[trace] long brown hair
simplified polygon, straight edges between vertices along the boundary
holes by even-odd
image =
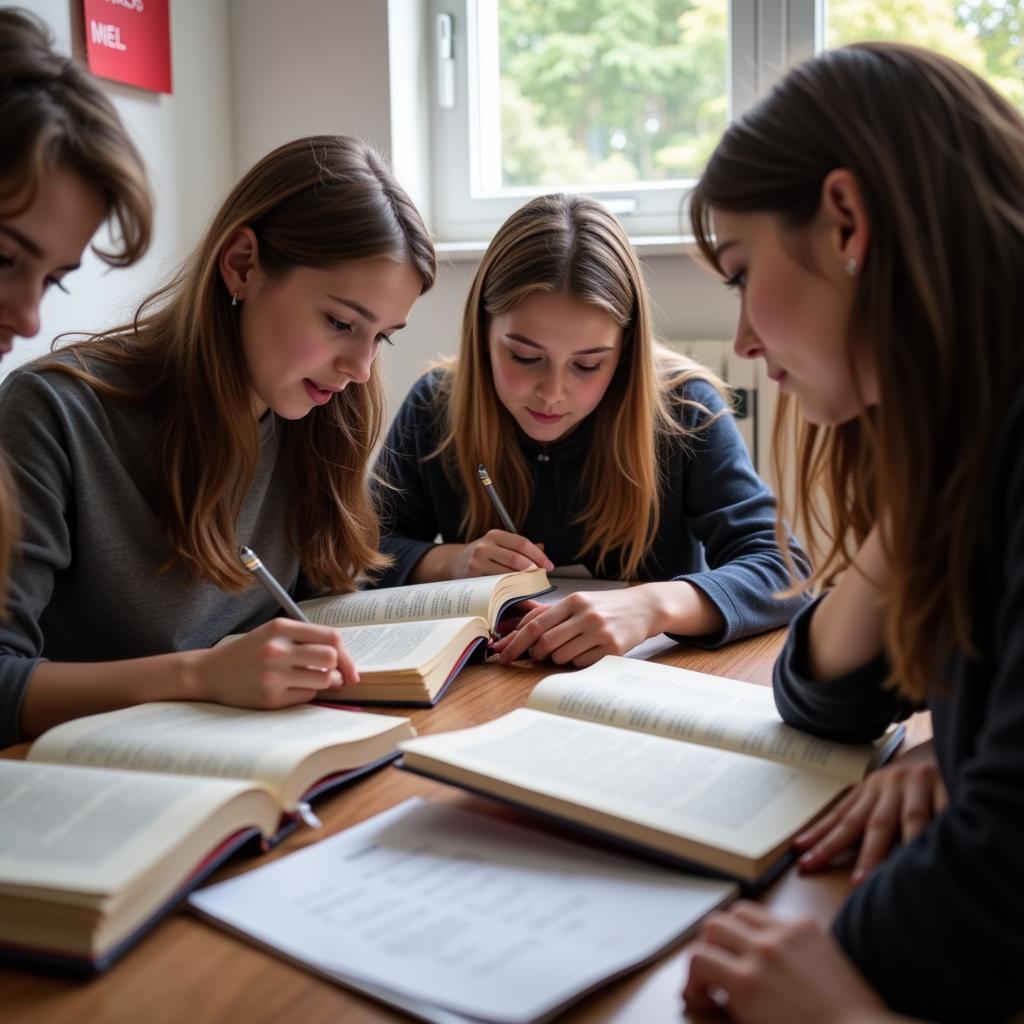
[[[243,589],[252,581],[238,563],[235,524],[259,461],[259,438],[236,312],[218,272],[218,253],[244,225],[256,233],[261,270],[279,280],[297,267],[323,268],[347,260],[381,256],[411,265],[421,277],[424,292],[432,285],[436,269],[433,245],[418,213],[379,155],[361,140],[342,136],[315,136],[284,144],[257,163],[231,191],[193,255],[169,283],[141,303],[134,321],[62,349],[78,357],[72,364],[51,358],[45,365],[80,377],[115,400],[158,402],[161,424],[152,457],[161,524],[178,564],[226,589]],[[367,385],[349,387],[301,419],[277,423],[281,441],[280,465],[286,466],[296,493],[289,536],[306,575],[314,584],[336,590],[352,589],[357,574],[385,563],[378,551],[378,526],[365,484],[366,465],[382,427],[384,400],[376,362]],[[97,359],[131,372],[131,391],[102,380],[89,370]]]
[[[585,526],[581,554],[596,549],[598,567],[613,550],[621,551],[621,573],[627,578],[635,577],[659,527],[661,488],[659,443],[673,437],[684,444],[689,434],[680,424],[678,404],[700,404],[676,398],[686,382],[700,378],[725,393],[723,386],[707,369],[654,343],[648,299],[637,256],[617,219],[601,204],[586,197],[561,194],[537,197],[510,216],[491,241],[479,267],[466,302],[458,361],[449,365],[441,392],[447,431],[438,449],[466,500],[462,528],[466,537],[475,537],[500,524],[476,477],[480,462],[501,482],[514,519],[523,520],[532,500],[530,472],[517,439],[513,418],[497,399],[488,352],[488,333],[491,320],[535,292],[563,294],[607,312],[624,329],[622,357],[604,396],[593,414],[598,442],[590,447],[581,484],[589,497],[578,521]]]
[[[73,60],[55,52],[47,27],[35,15],[15,8],[0,9],[0,217],[16,217],[32,206],[46,177],[59,167],[73,170],[85,184],[101,195],[114,230],[114,247],[107,249],[94,248],[99,257],[113,266],[130,266],[148,249],[152,231],[152,203],[143,162],[112,105],[90,74]],[[7,468],[0,455],[0,617],[4,612],[11,552],[19,536],[18,497]]]
[[[824,178],[837,167],[852,170],[863,195],[872,235],[848,327],[850,373],[866,356],[877,369],[881,401],[847,424],[822,427],[796,421],[790,402],[781,402],[775,440],[780,455],[796,440],[796,522],[810,531],[817,558],[815,574],[803,586],[830,583],[851,562],[852,550],[883,516],[891,524],[885,538],[892,573],[885,588],[886,642],[896,684],[909,696],[920,700],[939,679],[942,662],[957,649],[972,653],[971,610],[972,568],[982,540],[979,507],[989,488],[989,462],[1007,403],[1024,378],[1024,307],[1017,290],[1024,276],[1024,118],[981,78],[946,57],[909,45],[867,42],[828,52],[794,69],[765,100],[727,130],[690,199],[692,227],[704,256],[714,264],[713,210],[774,213],[794,243],[817,212]]]

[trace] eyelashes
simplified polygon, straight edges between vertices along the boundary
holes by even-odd
[[[509,352],[512,361],[520,365],[528,367],[535,366],[541,362],[541,357],[522,357],[513,352]],[[579,364],[573,364],[573,368],[577,371],[584,374],[594,373],[600,369],[603,364],[599,363],[590,366]]]
[[[349,334],[354,330],[351,324],[340,320],[329,314],[324,315],[330,327],[339,334]],[[391,336],[382,333],[377,335],[375,340],[377,344],[384,343],[391,345],[395,345]]]
[[[63,283],[62,279],[49,275],[44,278],[43,285],[43,292],[48,291],[51,287],[55,287],[65,294],[70,294],[69,290]],[[10,268],[16,268],[16,262],[15,258],[5,253],[0,252],[0,271],[6,270]]]

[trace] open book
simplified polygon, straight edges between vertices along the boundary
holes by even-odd
[[[785,725],[778,717],[770,688],[652,663],[607,656],[586,670],[548,677],[535,687],[526,705],[484,725],[403,742],[401,767],[539,811],[672,861],[737,878],[754,890],[765,884],[782,863],[793,836],[849,786],[893,752],[903,735],[899,726],[873,745],[857,746],[826,741]]]
[[[249,711],[202,703],[153,703],[73,720],[48,731],[32,745],[26,761],[0,760],[0,959],[87,971],[103,970],[181,897],[243,843],[260,835],[268,845],[294,825],[297,816],[316,823],[305,801],[392,758],[399,740],[415,735],[408,719],[305,705],[271,712]]]
[[[547,592],[551,587],[542,568],[506,574],[357,592],[299,602],[299,606],[312,622],[341,628],[343,640],[360,672],[360,685],[344,689],[345,704],[429,706],[434,704],[480,644],[494,632],[507,608],[519,601]]]

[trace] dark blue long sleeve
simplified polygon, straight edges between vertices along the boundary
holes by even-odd
[[[663,462],[664,480],[658,533],[640,569],[641,580],[686,579],[703,590],[723,615],[725,629],[715,637],[686,638],[687,642],[712,647],[787,623],[805,602],[804,598],[776,599],[773,595],[788,585],[788,575],[774,536],[775,498],[755,472],[733,418],[724,414],[686,444],[666,443]],[[377,485],[377,497],[382,509],[382,548],[396,560],[379,585],[401,585],[438,536],[445,543],[466,543],[460,524],[466,500],[440,459],[432,456],[444,432],[443,410],[438,399],[442,371],[432,371],[417,382],[396,415],[375,470],[387,485]],[[593,441],[591,420],[584,421],[566,440],[544,447],[521,435],[519,441],[533,476],[532,505],[521,528],[524,535],[545,545],[545,551],[556,565],[582,563],[596,576],[621,577],[619,555],[613,552],[599,571],[596,552],[583,550],[583,526],[575,521],[586,502],[580,488],[586,455]],[[694,401],[714,414],[723,408],[722,399],[712,386],[697,380],[687,385],[680,415],[690,429],[704,416]],[[801,553],[796,549],[798,565],[806,567]]]

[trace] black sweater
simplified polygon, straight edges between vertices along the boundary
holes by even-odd
[[[985,518],[972,588],[972,627],[976,658],[959,651],[947,667],[941,687],[929,698],[937,756],[951,803],[918,838],[896,850],[848,899],[834,923],[834,932],[849,956],[894,1009],[939,1021],[1001,1021],[1024,1008],[1024,595],[1024,388],[1007,415],[1002,435],[993,455],[987,502],[979,502],[978,515]],[[882,684],[889,668],[881,658],[848,675],[826,683],[809,681],[804,674],[811,606],[796,619],[775,671],[775,697],[782,716],[793,725],[839,739],[868,740],[915,709]]]
[[[774,498],[753,468],[732,416],[724,415],[684,445],[675,442],[667,453],[659,530],[639,574],[646,581],[685,579],[700,588],[721,612],[726,625],[719,635],[688,640],[708,648],[788,623],[804,599],[775,600],[772,594],[788,585],[787,571],[774,539]],[[436,400],[441,371],[432,371],[417,381],[395,418],[375,470],[398,490],[377,489],[384,510],[382,547],[396,562],[380,581],[383,586],[401,585],[439,534],[443,543],[464,543],[475,538],[463,537],[459,525],[465,498],[446,473],[440,458],[428,458],[442,437],[443,414]],[[596,550],[581,553],[584,526],[575,522],[586,501],[579,489],[586,455],[594,441],[591,415],[564,441],[543,447],[520,432],[519,440],[533,475],[532,504],[520,533],[545,545],[545,552],[556,566],[582,562],[596,576],[620,578],[619,555],[613,551],[598,574]],[[724,406],[716,390],[702,380],[689,383],[685,395],[715,413]],[[691,429],[698,424],[698,410],[681,405],[685,425]]]

